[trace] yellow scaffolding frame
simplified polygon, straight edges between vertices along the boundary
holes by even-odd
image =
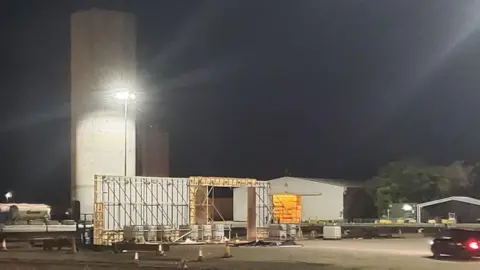
[[[228,187],[232,188],[245,187],[256,187],[257,181],[256,179],[242,178],[218,177],[204,177],[196,176],[188,178],[188,189],[189,221],[189,225],[197,224],[197,198],[199,191],[204,188],[207,188],[206,199],[200,204],[200,208],[205,210],[207,219],[207,223],[209,223],[208,216],[209,218],[208,207],[208,187]],[[124,233],[119,231],[105,231],[105,205],[101,198],[99,183],[106,176],[99,175],[95,175],[94,180],[94,218],[93,222],[94,226],[93,241],[95,245],[105,245],[111,244],[112,241],[117,240]]]
[[[104,241],[103,236],[104,238],[104,206],[103,202],[99,202],[98,199],[98,181],[96,181],[98,176],[95,176],[94,183],[94,209],[93,226],[94,224],[93,233],[93,237],[94,237],[93,241],[94,245],[103,245]]]
[[[215,177],[207,177],[195,176],[189,178],[189,209],[190,213],[189,222],[192,225],[197,224],[197,197],[198,193],[202,188],[215,187],[228,187],[232,188],[241,187],[256,187],[257,179],[243,178]],[[208,200],[208,190],[207,190],[205,199],[200,205],[206,213],[207,222],[208,224],[209,213]]]

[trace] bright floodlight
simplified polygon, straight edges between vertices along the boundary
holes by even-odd
[[[5,195],[5,197],[7,200],[12,197],[12,193],[11,192],[7,192]]]
[[[402,208],[403,211],[412,211],[413,209],[413,207],[412,206],[408,204],[404,204]]]
[[[124,100],[131,99],[132,99],[132,100],[136,98],[136,97],[134,93],[130,93],[125,91],[126,92],[120,92],[116,93],[115,97],[118,99]]]

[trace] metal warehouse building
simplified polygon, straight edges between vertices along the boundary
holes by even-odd
[[[267,201],[272,210],[271,219],[283,223],[299,223],[303,221],[316,220],[339,220],[365,217],[365,211],[358,206],[369,200],[360,184],[353,182],[341,180],[308,178],[290,177],[283,177],[263,182],[268,188],[269,192],[257,198],[257,205],[261,201]],[[246,221],[247,212],[246,203],[246,188],[236,188],[234,191],[234,202],[233,217],[235,221]],[[358,204],[359,200],[363,203]]]
[[[420,204],[417,205],[417,220],[422,222],[426,222],[431,219],[441,218],[442,219],[447,219],[450,217],[455,217],[458,223],[476,223],[480,218],[480,200],[468,197],[457,196],[453,196]]]

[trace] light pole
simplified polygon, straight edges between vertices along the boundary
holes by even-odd
[[[127,140],[128,120],[128,105],[130,100],[134,100],[136,97],[134,93],[131,93],[127,91],[123,91],[125,92],[119,92],[116,94],[116,98],[124,101],[124,152],[124,176],[127,176]]]
[[[5,197],[7,203],[8,203],[10,198],[12,198],[12,192],[8,192],[4,195]]]

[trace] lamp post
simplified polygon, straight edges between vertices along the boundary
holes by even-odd
[[[4,195],[5,197],[7,203],[8,203],[10,198],[12,198],[13,194],[12,196],[12,192],[8,192]]]
[[[118,99],[124,101],[124,152],[124,176],[127,176],[127,140],[128,120],[128,105],[130,100],[135,100],[136,97],[134,93],[131,93],[127,91],[123,91],[125,92],[119,92],[114,96]]]

